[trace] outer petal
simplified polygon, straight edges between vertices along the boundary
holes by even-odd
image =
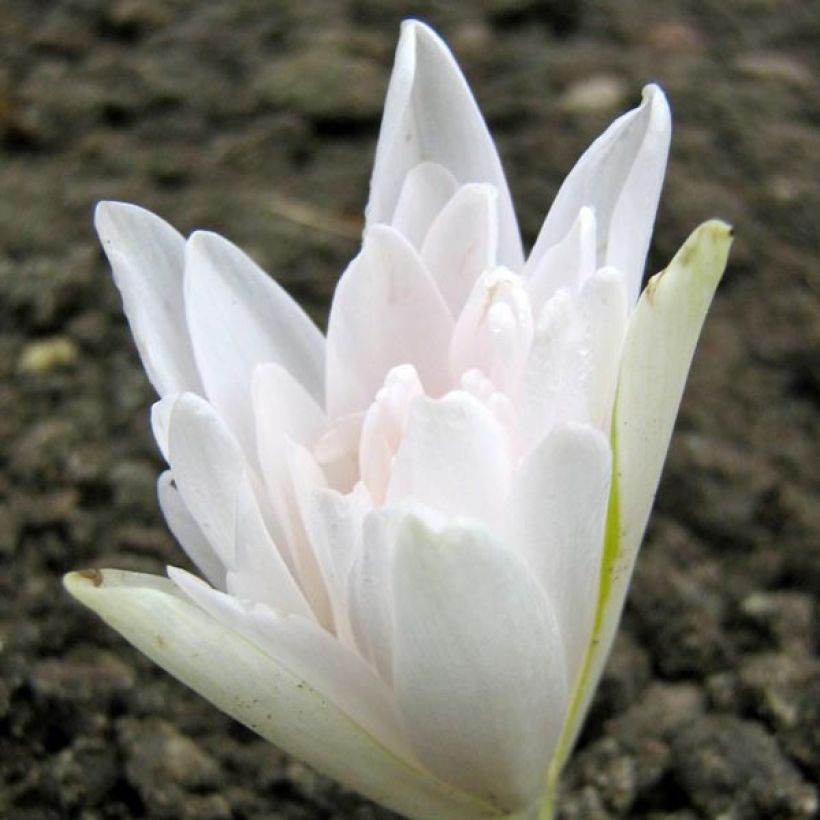
[[[376,155],[366,216],[368,225],[391,220],[406,174],[420,162],[431,161],[446,167],[460,184],[471,182],[487,182],[499,190],[500,237],[499,262],[515,270],[520,270],[523,260],[520,237],[508,188],[496,149],[467,83],[448,48],[432,29],[417,21],[411,20],[403,23],[385,107]]]
[[[421,396],[413,402],[403,441],[396,456],[387,495],[387,504],[393,504],[405,500],[417,502],[450,516],[459,515],[469,516],[493,525],[499,520],[509,487],[511,465],[507,439],[503,429],[488,409],[477,399],[462,391],[456,391],[437,401]]]
[[[498,251],[498,193],[491,185],[473,183],[461,187],[433,222],[421,248],[422,259],[435,280],[453,315],[457,318],[475,283],[482,273],[496,266]]]
[[[526,458],[517,472],[508,509],[510,542],[528,563],[554,605],[564,646],[569,681],[573,681],[582,664],[593,623],[597,603],[604,530],[610,483],[611,459],[609,443],[605,436],[593,428],[571,423],[556,429]]]
[[[169,469],[160,475],[157,486],[159,503],[169,528],[188,556],[200,570],[208,581],[218,589],[225,589],[226,568],[182,500],[178,491],[173,482],[173,475]]]
[[[535,266],[546,251],[566,235],[582,206],[593,206],[597,221],[598,254],[596,267],[611,265],[625,273],[630,306],[637,300],[664,175],[671,136],[671,117],[664,93],[656,86],[645,87],[642,105],[617,119],[590,147],[580,159],[563,184],[547,216],[530,257],[530,265]]]
[[[450,172],[442,166],[433,162],[422,162],[409,171],[402,186],[397,205],[390,224],[411,242],[418,250],[431,225],[442,209],[458,188],[458,183]]]
[[[599,679],[614,638],[639,547],[653,501],[694,350],[707,311],[726,264],[731,241],[731,227],[717,220],[702,224],[686,241],[666,270],[651,278],[631,319],[624,347],[612,431],[614,477],[609,505],[598,609],[582,677],[574,694],[573,705],[551,773],[556,777],[571,749]]]
[[[250,392],[252,375],[258,364],[274,362],[286,368],[319,404],[323,404],[324,364],[324,341],[320,332],[293,299],[237,247],[218,235],[206,232],[197,232],[189,239],[186,250],[185,289],[186,311],[196,359],[208,397],[240,440],[247,454],[254,454]]]
[[[448,387],[449,375],[446,359],[440,352],[446,349],[452,329],[452,318],[435,285],[412,246],[394,229],[379,224],[368,231],[362,251],[351,263],[337,286],[329,319],[327,347],[328,415],[332,419],[366,409],[383,383],[386,375],[396,365],[413,364],[428,393],[441,394]]]
[[[95,226],[106,254],[111,264],[115,282],[122,295],[126,316],[148,377],[160,396],[179,391],[203,392],[184,317],[183,297],[184,239],[174,228],[151,212],[134,205],[118,202],[100,202],[95,211]]]
[[[550,601],[522,561],[491,538],[487,530],[470,522],[456,520],[442,530],[435,530],[413,515],[406,517],[399,531],[392,571],[394,635],[393,661],[395,693],[408,735],[420,759],[438,776],[472,793],[483,796],[510,811],[526,808],[538,798],[551,754],[563,722],[567,700],[567,685],[559,631]]]
[[[270,653],[185,599],[168,579],[113,570],[91,571],[66,575],[66,589],[155,662],[231,716],[295,756],[309,762],[320,771],[392,809],[411,817],[439,820],[499,817],[495,809],[436,780],[433,776],[387,750],[332,701],[320,693]]]

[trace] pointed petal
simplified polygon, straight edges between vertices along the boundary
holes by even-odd
[[[391,368],[403,364],[413,364],[427,392],[440,395],[448,387],[449,375],[446,359],[441,352],[446,349],[452,327],[452,319],[447,307],[415,250],[396,230],[379,224],[368,231],[362,251],[351,263],[337,286],[329,320],[327,345],[328,413],[331,419],[364,410],[368,407]]]
[[[490,807],[447,786],[382,745],[333,702],[270,653],[185,598],[168,579],[113,570],[91,571],[66,575],[64,583],[72,595],[95,612],[147,656],[219,708],[292,755],[306,761],[325,774],[402,814],[415,818],[471,820],[498,815]]]
[[[157,445],[167,464],[169,461],[169,450],[168,441],[171,413],[180,393],[169,393],[152,405],[150,417],[152,431]]]
[[[394,462],[387,498],[389,504],[412,500],[450,516],[463,515],[493,524],[499,520],[509,487],[511,465],[507,439],[503,429],[488,409],[474,397],[462,391],[454,391],[438,401],[419,396],[412,405],[405,435]]]
[[[496,266],[498,246],[498,193],[491,185],[474,183],[462,186],[433,222],[421,248],[422,259],[436,282],[454,317],[458,316],[469,294],[480,275]]]
[[[622,271],[626,277],[629,305],[634,304],[638,297],[667,161],[671,132],[671,116],[664,94],[656,85],[645,87],[641,105],[618,119],[586,151],[564,182],[546,218],[531,254],[531,264],[536,267],[541,257],[565,236],[583,206],[592,206],[597,222],[597,267],[611,265]]]
[[[160,396],[173,392],[202,390],[185,321],[183,299],[184,239],[174,228],[154,214],[138,206],[119,202],[100,202],[95,211],[95,227],[112,268],[114,279],[123,299],[124,310],[148,377]]]
[[[567,698],[567,684],[558,625],[547,597],[522,560],[493,540],[485,528],[461,520],[442,529],[433,531],[423,520],[410,515],[400,527],[392,571],[394,635],[394,690],[409,738],[422,762],[441,778],[510,810],[526,807],[540,794],[549,759],[563,722]]]
[[[404,236],[418,250],[431,225],[442,209],[458,188],[458,184],[452,174],[445,167],[433,162],[421,162],[409,171],[403,183],[396,208],[390,224]]]
[[[583,207],[564,238],[538,256],[532,255],[528,261],[525,271],[533,312],[536,316],[543,305],[561,288],[566,288],[573,292],[577,291],[583,283],[596,270],[596,223],[593,208]]]
[[[272,362],[286,368],[318,403],[323,403],[324,341],[320,332],[293,299],[246,255],[225,239],[213,233],[199,231],[192,235],[186,246],[185,291],[186,313],[196,359],[208,397],[223,417],[249,454],[254,452],[250,393],[252,375],[257,365]]]
[[[529,355],[523,370],[518,408],[519,445],[525,452],[542,440],[552,428],[561,423],[572,420],[584,422],[587,418],[587,402],[585,392],[586,365],[584,351],[584,333],[573,298],[567,290],[560,290],[548,301],[542,310]]]
[[[157,486],[159,504],[170,530],[185,552],[212,585],[218,589],[225,589],[226,568],[185,505],[174,483],[171,471],[167,470],[160,475]]]
[[[650,280],[630,320],[622,357],[612,432],[614,477],[609,505],[599,599],[594,631],[581,680],[578,686],[555,765],[559,770],[573,745],[610,650],[670,440],[682,393],[702,324],[726,264],[731,243],[731,229],[724,222],[710,221],[697,228],[677,253],[668,267]]]
[[[610,447],[607,438],[594,428],[572,424],[555,429],[523,462],[516,474],[509,506],[509,541],[527,562],[554,605],[563,640],[569,681],[574,680],[584,658],[596,610],[611,467]]]
[[[391,220],[406,174],[420,162],[431,161],[446,167],[460,184],[471,182],[487,182],[499,191],[499,217],[500,231],[499,262],[515,270],[520,270],[523,260],[520,237],[509,191],[496,149],[467,83],[447,46],[429,27],[415,20],[409,20],[403,23],[387,97],[375,160],[366,218],[368,226]]]

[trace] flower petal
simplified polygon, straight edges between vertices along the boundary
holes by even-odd
[[[525,270],[533,313],[537,315],[543,305],[561,288],[566,288],[573,292],[577,291],[583,283],[596,270],[596,223],[593,209],[585,206],[580,209],[576,218],[565,237],[538,256],[531,256]]]
[[[667,161],[671,134],[671,117],[665,96],[658,86],[650,85],[644,88],[642,105],[617,119],[586,151],[564,182],[546,218],[530,257],[530,264],[535,268],[546,251],[566,235],[583,205],[594,208],[597,223],[597,267],[611,265],[622,271],[626,277],[629,305],[633,305],[638,297]]]
[[[255,453],[250,395],[252,375],[257,365],[272,362],[286,368],[319,404],[323,404],[324,362],[324,342],[321,333],[291,297],[244,253],[225,239],[213,233],[198,231],[191,236],[186,247],[185,288],[186,313],[196,359],[208,397],[226,421],[249,455]]]
[[[461,186],[434,221],[421,247],[422,259],[436,282],[454,317],[458,316],[472,288],[482,273],[496,266],[498,250],[498,193],[491,185],[472,183]]]
[[[702,324],[726,264],[731,243],[731,228],[723,222],[710,221],[697,228],[677,253],[668,267],[650,280],[630,320],[622,357],[612,432],[613,456],[613,483],[609,504],[598,610],[581,681],[575,691],[572,709],[553,768],[559,770],[571,749],[598,682],[615,635],[640,544],[657,487],[685,383]]]
[[[446,359],[440,352],[446,349],[452,329],[452,319],[447,307],[415,250],[395,229],[378,224],[367,232],[362,250],[345,271],[337,287],[329,319],[327,344],[328,414],[331,419],[365,410],[383,384],[386,375],[395,365],[413,364],[428,393],[441,394],[448,387],[449,375]]]
[[[554,606],[563,641],[569,681],[574,680],[584,658],[596,611],[611,468],[611,454],[608,439],[594,428],[570,423],[554,430],[523,462],[516,474],[509,506],[509,541],[527,562]]]
[[[552,751],[563,722],[567,698],[567,685],[559,629],[549,600],[522,560],[493,540],[485,528],[459,519],[442,529],[432,529],[423,519],[408,514],[399,529],[392,571],[394,640],[393,645],[393,676],[397,702],[408,736],[422,762],[442,779],[509,810],[523,809],[538,799]]]
[[[389,751],[333,702],[270,653],[185,598],[168,579],[113,570],[70,573],[63,581],[71,594],[94,611],[148,657],[225,712],[296,757],[306,761],[325,774],[402,814],[415,818],[472,820],[499,816],[493,808],[442,783],[407,760]]]
[[[509,487],[511,465],[507,439],[503,429],[488,409],[477,399],[462,391],[455,391],[438,400],[420,397],[413,402],[404,437],[395,459],[387,495],[388,505],[410,499],[450,516],[460,515],[472,517],[492,525],[499,520]]]
[[[371,182],[370,197],[366,212],[367,226],[391,220],[406,174],[420,162],[431,161],[446,167],[460,184],[471,182],[487,182],[499,191],[499,262],[518,271],[524,262],[521,241],[510,195],[497,152],[474,98],[456,62],[446,45],[428,26],[414,20],[403,23],[387,97]]]
[[[100,202],[95,211],[95,226],[106,254],[111,264],[115,282],[121,293],[126,316],[148,377],[160,396],[181,391],[203,392],[185,322],[183,300],[184,238],[163,219],[140,207],[122,202]]]
[[[575,301],[567,289],[563,289],[554,294],[542,309],[529,355],[523,369],[518,407],[519,446],[524,453],[540,442],[551,429],[560,423],[572,420],[584,422],[587,418],[585,337]]]
[[[159,477],[157,487],[159,504],[170,530],[185,552],[212,585],[218,589],[225,589],[226,568],[182,500],[173,480],[173,473],[167,469]]]
[[[420,249],[423,240],[431,225],[442,209],[458,188],[458,183],[450,172],[441,165],[433,162],[421,162],[409,171],[402,186],[397,205],[390,224],[404,236],[416,249]]]

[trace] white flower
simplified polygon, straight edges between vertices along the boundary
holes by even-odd
[[[429,28],[409,21],[402,30],[375,161],[363,246],[338,283],[325,339],[291,298],[236,247],[215,234],[199,231],[186,240],[159,218],[133,205],[102,203],[95,220],[148,375],[160,396],[151,416],[156,440],[171,469],[159,478],[159,500],[173,533],[209,583],[173,567],[167,579],[108,569],[67,576],[68,589],[156,662],[237,719],[326,774],[415,819],[533,816],[569,752],[608,653],[653,497],[700,326],[726,261],[730,230],[716,221],[698,228],[669,266],[638,296],[667,157],[671,122],[663,93],[650,85],[639,107],[619,118],[585,153],[561,189],[526,261],[499,157],[452,54]]]

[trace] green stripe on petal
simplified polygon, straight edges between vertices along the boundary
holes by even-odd
[[[661,474],[682,394],[703,322],[726,265],[733,236],[730,226],[714,219],[701,225],[692,233],[665,270],[650,279],[630,320],[622,356],[612,428],[613,472],[607,519],[598,606],[583,668],[576,687],[558,750],[551,764],[549,786],[542,809],[541,820],[552,817],[558,777],[575,742],[597,686],[616,633],[632,573]]]
[[[67,574],[64,580],[67,590],[152,660],[213,704],[279,747],[341,783],[410,818],[430,820],[472,820],[503,817],[497,809],[441,782],[412,762],[398,757],[386,749],[334,704],[259,647],[180,595],[171,581],[162,577],[114,570],[92,570]]]

